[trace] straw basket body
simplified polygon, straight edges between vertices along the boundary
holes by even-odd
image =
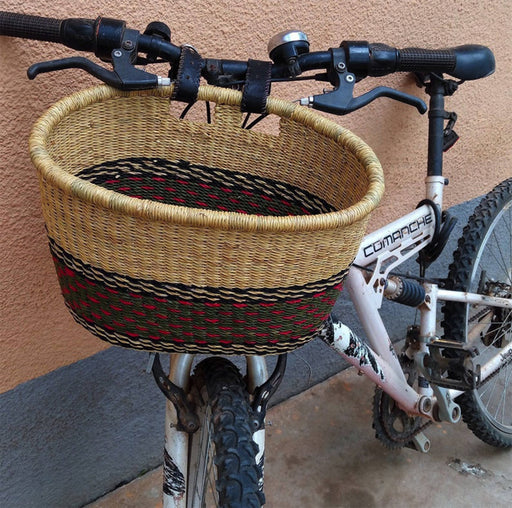
[[[370,212],[377,206],[383,191],[382,169],[371,149],[350,132],[300,106],[269,98],[268,115],[280,117],[278,134],[242,129],[241,93],[212,87],[200,87],[199,100],[213,103],[212,124],[180,119],[170,113],[171,87],[124,93],[102,85],[76,94],[53,105],[35,125],[30,140],[31,157],[39,173],[44,215],[52,252],[65,301],[74,318],[95,335],[116,345],[153,351],[264,354],[289,351],[312,339],[333,306],[345,275],[359,247]]]

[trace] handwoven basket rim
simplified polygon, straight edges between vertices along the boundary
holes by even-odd
[[[138,218],[191,226],[230,230],[271,232],[288,231],[315,231],[335,229],[347,226],[364,219],[379,204],[384,192],[384,179],[381,165],[371,148],[356,135],[332,121],[296,103],[270,97],[267,101],[267,113],[295,120],[318,132],[323,133],[341,145],[349,145],[356,151],[368,174],[369,186],[364,197],[355,204],[345,209],[323,214],[287,216],[262,216],[232,212],[198,209],[135,198],[112,191],[82,179],[65,171],[50,156],[46,148],[46,141],[53,128],[69,114],[95,103],[118,97],[138,95],[168,97],[172,95],[173,86],[164,86],[149,90],[125,92],[105,85],[99,85],[82,90],[60,100],[50,107],[35,123],[29,139],[30,155],[33,163],[42,176],[67,193],[115,212]],[[199,88],[198,100],[210,101],[228,105],[240,105],[242,92],[205,85]]]

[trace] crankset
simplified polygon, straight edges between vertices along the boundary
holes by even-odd
[[[375,431],[375,436],[388,448],[395,449],[411,445],[415,436],[431,423],[431,422],[420,417],[409,415],[401,409],[391,397],[381,389],[377,387],[375,391],[373,402],[373,427]],[[400,360],[405,374],[408,378],[408,383],[412,386],[416,379],[416,373],[414,367],[414,362],[403,355]]]

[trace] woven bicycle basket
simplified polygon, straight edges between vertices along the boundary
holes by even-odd
[[[299,105],[268,98],[268,115],[281,117],[274,133],[242,129],[241,93],[209,86],[201,87],[198,100],[212,103],[212,123],[181,119],[170,112],[171,87],[125,93],[102,85],[70,96],[51,107],[35,125],[30,140],[31,158],[39,172],[43,209],[50,245],[65,302],[75,320],[101,339],[124,347],[165,352],[269,354],[289,351],[312,339],[332,308],[361,241],[370,212],[376,207],[384,190],[381,166],[371,149],[349,131]]]

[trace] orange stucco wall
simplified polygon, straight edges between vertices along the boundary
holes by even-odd
[[[447,206],[481,195],[499,181],[511,175],[511,103],[512,3],[508,0],[401,1],[397,0],[338,0],[313,2],[256,0],[241,2],[230,0],[161,0],[123,3],[115,0],[29,0],[21,3],[16,0],[0,0],[0,9],[61,18],[106,16],[126,19],[130,26],[143,30],[147,23],[156,19],[169,22],[175,43],[194,43],[203,56],[265,59],[267,41],[274,34],[288,28],[298,28],[308,33],[313,50],[336,46],[344,39],[368,40],[399,46],[443,47],[467,43],[482,43],[493,48],[497,61],[497,73],[490,78],[464,85],[461,92],[447,104],[459,114],[458,132],[462,139],[450,152],[446,162],[446,175],[452,181],[447,193]],[[0,115],[2,139],[0,146],[0,289],[0,393],[28,380],[95,353],[106,346],[73,323],[62,302],[47,247],[34,171],[27,156],[27,141],[31,125],[44,109],[60,97],[94,82],[80,71],[40,76],[34,83],[27,80],[25,71],[32,62],[71,55],[73,51],[43,43],[0,38]],[[373,227],[414,206],[421,198],[425,159],[426,120],[413,109],[384,99],[340,121],[365,139],[381,158],[387,177],[387,195],[372,223]],[[288,96],[283,85],[273,87],[277,95],[293,98],[320,92],[322,85],[307,84]],[[419,92],[410,76],[398,75],[381,81],[408,92]],[[368,82],[360,85],[359,90],[364,91],[373,84]]]

